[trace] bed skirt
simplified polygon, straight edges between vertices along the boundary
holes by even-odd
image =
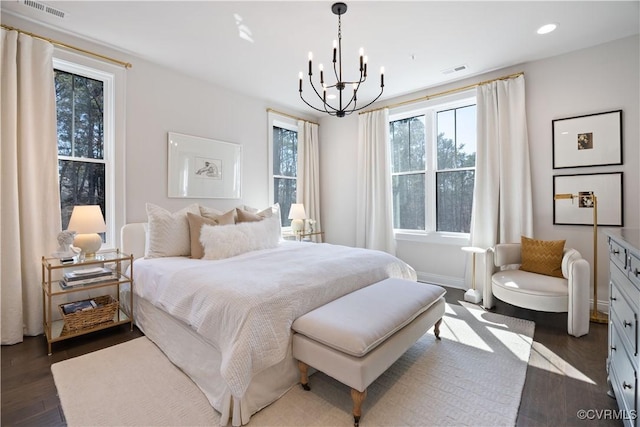
[[[220,374],[221,355],[219,350],[185,324],[136,295],[134,299],[134,315],[136,324],[148,338],[156,344],[174,364],[186,373],[203,392],[213,407],[221,414],[220,425],[228,425],[230,418],[233,426],[246,425],[253,414],[278,399],[299,381],[299,372],[289,344],[287,356],[283,361],[255,375],[244,396],[239,399],[232,396]],[[120,301],[128,303],[128,288]]]

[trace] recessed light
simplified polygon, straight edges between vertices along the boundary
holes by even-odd
[[[547,34],[553,31],[557,28],[557,24],[550,23],[552,24],[547,24],[542,26],[537,30],[537,34],[543,35],[541,34]]]

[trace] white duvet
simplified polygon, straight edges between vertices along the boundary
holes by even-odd
[[[416,279],[416,272],[405,263],[384,252],[325,244],[282,242],[277,248],[251,252],[223,260],[199,260],[177,257],[136,260],[134,266],[134,292],[189,325],[220,351],[222,356],[221,373],[232,396],[242,398],[254,375],[284,359],[290,344],[291,325],[296,318],[343,295],[388,277]]]

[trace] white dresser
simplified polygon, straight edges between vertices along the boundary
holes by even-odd
[[[625,426],[639,426],[636,415],[640,409],[640,399],[638,375],[640,371],[639,325],[640,307],[640,229],[623,229],[606,230],[605,233],[609,237],[610,278],[610,288],[609,333],[608,372],[611,386],[616,398],[618,406],[624,415],[623,420]]]

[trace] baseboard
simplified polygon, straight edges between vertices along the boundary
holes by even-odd
[[[438,275],[430,273],[421,272],[417,272],[418,281],[428,283],[440,285],[455,288],[466,290],[467,288],[462,278],[447,276]]]

